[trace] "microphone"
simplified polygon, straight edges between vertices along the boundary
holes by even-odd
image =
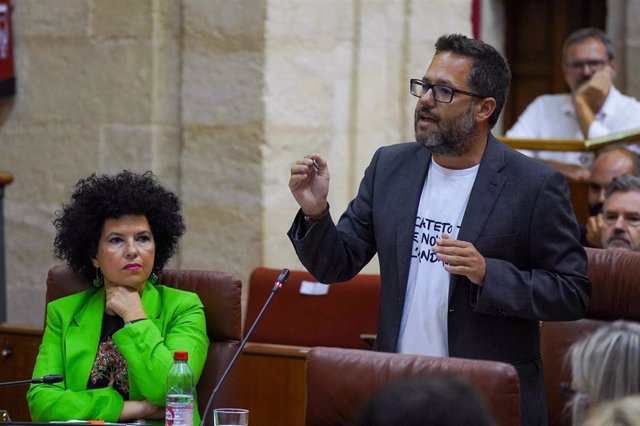
[[[17,385],[22,384],[51,384],[61,382],[64,380],[64,376],[59,374],[53,374],[51,375],[46,375],[42,377],[25,380],[14,381],[8,382],[0,382],[0,387]]]
[[[288,269],[284,268],[280,272],[268,297],[247,333],[242,340],[238,348],[215,387],[208,401],[200,422],[200,426],[204,426],[206,416],[209,411],[210,407],[216,396],[221,386],[225,380],[252,333],[262,316],[274,296],[286,282],[289,276],[290,272]]]

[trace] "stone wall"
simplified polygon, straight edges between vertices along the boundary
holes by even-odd
[[[423,76],[432,54],[436,37],[445,32],[471,33],[469,0],[435,0],[427,3],[411,0],[14,0],[14,39],[18,93],[14,98],[0,99],[0,169],[12,172],[16,181],[6,188],[4,206],[8,321],[13,323],[41,325],[44,317],[44,285],[47,269],[58,261],[52,258],[53,216],[77,180],[91,173],[113,173],[125,168],[141,171],[151,169],[182,199],[188,229],[171,267],[226,270],[239,274],[245,284],[255,266],[301,268],[285,235],[297,207],[287,188],[289,169],[297,158],[314,151],[324,154],[330,163],[332,179],[330,201],[336,216],[352,197],[374,150],[380,146],[412,139],[412,119],[415,102],[408,93],[408,78]],[[374,261],[368,270],[378,270]]]
[[[290,165],[307,153],[318,152],[328,159],[331,176],[329,200],[335,221],[356,192],[364,171],[376,149],[384,145],[413,140],[413,113],[416,101],[409,93],[409,79],[423,76],[433,54],[435,41],[440,34],[454,32],[471,34],[470,1],[430,1],[428,7],[421,1],[344,1],[340,0],[308,1],[280,0],[268,3],[265,77],[266,81],[265,103],[266,118],[264,154],[265,176],[263,183],[264,204],[263,257],[265,264],[301,268],[285,234],[298,207],[287,189]],[[374,259],[364,271],[377,273],[378,265]]]
[[[607,0],[607,12],[606,30],[614,45],[617,68],[615,83],[618,89],[628,95],[640,98],[640,58],[640,16],[640,0]]]
[[[44,313],[44,284],[47,270],[55,261],[52,256],[53,225],[54,213],[78,179],[91,173],[115,172],[124,168],[136,170],[154,169],[171,189],[179,191],[181,137],[180,96],[180,67],[181,21],[179,4],[172,1],[80,0],[15,0],[13,15],[17,85],[17,95],[11,99],[2,99],[0,106],[0,168],[12,172],[16,179],[5,191],[5,236],[8,321],[15,323],[42,324]]]

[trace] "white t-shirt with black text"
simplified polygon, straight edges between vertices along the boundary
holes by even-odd
[[[448,356],[447,320],[448,314],[448,299],[450,275],[444,268],[443,262],[437,260],[432,248],[444,232],[452,238],[456,239],[477,173],[479,165],[463,170],[444,169],[432,160],[427,178],[423,188],[415,221],[412,252],[405,302],[397,350],[401,353],[420,354],[434,356]]]

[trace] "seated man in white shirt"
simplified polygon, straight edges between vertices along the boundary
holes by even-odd
[[[595,138],[621,131],[640,128],[640,102],[634,98],[621,94],[612,83],[616,73],[616,65],[611,41],[605,33],[595,28],[584,28],[573,33],[566,39],[563,48],[563,74],[572,93],[539,96],[528,106],[511,129],[505,135],[510,138],[548,139],[572,139],[579,140]],[[581,182],[589,179],[589,168],[593,160],[593,154],[581,152],[525,151],[526,154],[550,164],[568,176]],[[634,143],[627,147],[635,152],[640,154],[640,148]]]

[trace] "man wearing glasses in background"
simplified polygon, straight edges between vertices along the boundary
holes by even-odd
[[[357,195],[335,225],[327,202],[330,175],[327,160],[317,153],[307,155],[291,167],[289,187],[300,208],[288,234],[303,265],[323,284],[350,280],[378,253],[381,284],[380,307],[375,348],[381,351],[502,361],[513,364],[520,377],[523,425],[545,425],[547,418],[541,358],[539,320],[573,320],[584,316],[590,295],[590,284],[586,274],[586,254],[579,242],[578,228],[568,195],[567,181],[560,172],[518,153],[495,139],[490,133],[505,102],[511,76],[508,64],[493,47],[460,34],[441,36],[436,43],[436,53],[423,79],[410,79],[410,93],[418,98],[414,116],[416,141],[378,148],[366,171]]]
[[[611,41],[605,33],[595,28],[584,28],[573,33],[565,40],[562,53],[564,77],[572,93],[538,96],[522,113],[515,124],[505,135],[510,138],[545,139],[575,139],[580,140],[600,137],[616,132],[640,128],[640,103],[634,98],[621,94],[612,83],[617,70]],[[579,181],[586,181],[589,177],[589,168],[593,160],[593,153],[538,151],[523,151],[528,155],[546,162],[559,170],[567,176]],[[640,155],[640,147],[636,144],[631,144],[626,147]]]

